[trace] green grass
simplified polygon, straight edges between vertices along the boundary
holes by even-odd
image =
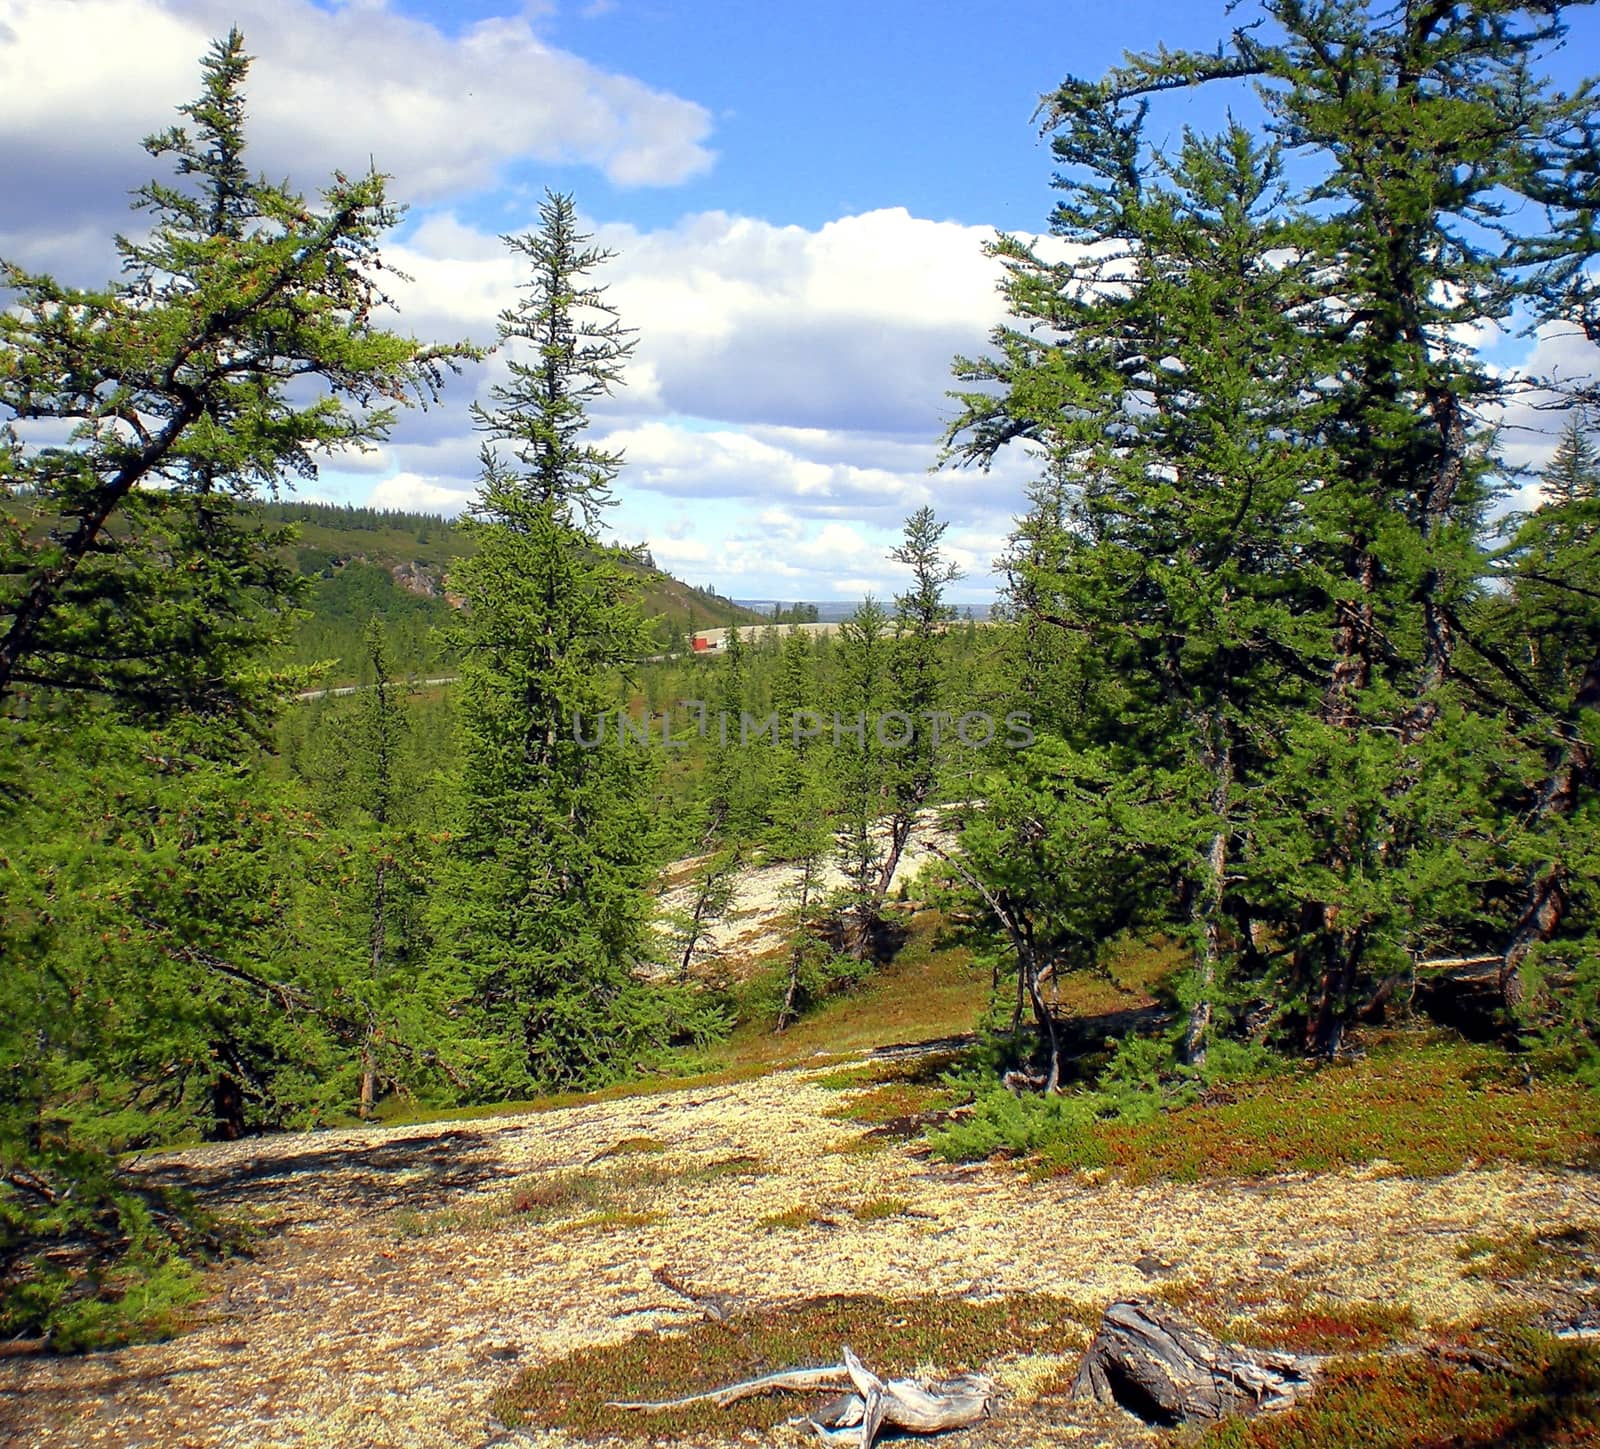
[[[801,1204],[792,1208],[765,1216],[758,1220],[757,1226],[765,1230],[797,1231],[808,1227],[830,1223],[830,1219],[810,1205]]]
[[[905,1216],[910,1211],[909,1204],[902,1199],[891,1197],[868,1199],[852,1209],[852,1217],[859,1222],[866,1223]]]
[[[666,1220],[663,1214],[652,1212],[637,1212],[614,1209],[593,1214],[562,1225],[558,1230],[564,1233],[593,1232],[607,1232],[653,1226]]]
[[[873,971],[857,988],[829,997],[783,1033],[773,1032],[769,1020],[744,1021],[716,1052],[717,1059],[731,1066],[783,1066],[845,1056],[892,1044],[963,1034],[975,1030],[989,1002],[990,972],[973,966],[970,949],[942,941],[949,930],[942,916],[932,911],[917,913],[910,923],[907,939],[893,960]],[[779,973],[786,968],[781,962],[771,969]]]
[[[1499,1282],[1519,1279],[1570,1278],[1595,1274],[1600,1265],[1600,1225],[1577,1224],[1534,1232],[1522,1228],[1502,1238],[1471,1236],[1457,1248],[1463,1263],[1463,1276]]]
[[[1488,1368],[1426,1354],[1335,1362],[1314,1398],[1295,1411],[1225,1424],[1185,1439],[1196,1449],[1470,1449],[1564,1449],[1600,1445],[1600,1348],[1523,1332],[1493,1345],[1493,1352],[1505,1360],[1506,1368]]]
[[[1009,1146],[1040,1172],[1098,1170],[1127,1182],[1255,1177],[1285,1172],[1324,1172],[1384,1162],[1395,1173],[1433,1177],[1488,1163],[1584,1168],[1600,1164],[1600,1099],[1577,1085],[1527,1081],[1505,1051],[1439,1033],[1413,1029],[1367,1034],[1365,1055],[1339,1064],[1304,1066],[1213,1090],[1198,1102],[1157,1112],[1144,1121],[1101,1120],[1083,1098],[1020,1102],[997,1093],[981,1102],[972,1120],[933,1139],[946,1155],[980,1155]]]
[[[946,1299],[888,1300],[871,1297],[832,1297],[725,1323],[704,1322],[679,1335],[643,1334],[619,1344],[582,1350],[527,1372],[493,1401],[493,1412],[510,1427],[535,1426],[561,1428],[589,1440],[609,1444],[703,1444],[712,1436],[763,1433],[783,1420],[832,1397],[828,1390],[805,1396],[782,1394],[745,1400],[722,1411],[709,1403],[647,1416],[605,1408],[606,1402],[680,1397],[773,1371],[839,1363],[842,1344],[849,1344],[869,1367],[884,1376],[903,1376],[931,1366],[941,1375],[980,1369],[1006,1354],[1053,1352],[1064,1336],[1078,1342],[1081,1327],[1097,1320],[1099,1313],[1055,1297],[1018,1297],[981,1305]]]
[[[892,1043],[962,1034],[974,1029],[988,1001],[989,976],[973,968],[966,948],[940,948],[941,918],[930,912],[919,914],[904,949],[860,989],[826,1002],[814,1013],[781,1034],[754,1022],[742,1025],[691,1072],[631,1079],[590,1091],[558,1093],[532,1099],[456,1108],[434,1108],[391,1100],[380,1103],[377,1116],[384,1125],[413,1125],[527,1114],[753,1080],[787,1068],[813,1065],[829,1056],[840,1057]],[[886,1081],[893,1066],[887,1064],[864,1067],[865,1080]]]

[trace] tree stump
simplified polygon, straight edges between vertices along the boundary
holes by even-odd
[[[1227,1417],[1292,1407],[1310,1394],[1319,1360],[1287,1353],[1245,1348],[1219,1340],[1175,1310],[1155,1300],[1135,1298],[1115,1302],[1108,1308],[1075,1376],[1072,1397],[1092,1397],[1102,1404],[1116,1404],[1150,1423],[1169,1427],[1187,1421],[1211,1422]]]

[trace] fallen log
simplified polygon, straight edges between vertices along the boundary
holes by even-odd
[[[1228,1417],[1293,1407],[1312,1392],[1319,1359],[1222,1342],[1177,1311],[1155,1300],[1132,1298],[1111,1304],[1074,1377],[1072,1396],[1120,1406],[1150,1423],[1168,1426],[1190,1421],[1211,1422]]]
[[[610,1403],[605,1407],[640,1412],[660,1412],[708,1402],[723,1409],[747,1397],[784,1390],[805,1391],[837,1385],[849,1385],[854,1391],[837,1398],[814,1414],[802,1416],[790,1423],[812,1429],[824,1442],[871,1449],[883,1427],[892,1427],[923,1435],[969,1426],[990,1415],[994,1394],[993,1381],[979,1374],[968,1374],[946,1380],[923,1382],[909,1379],[881,1380],[846,1346],[839,1365],[782,1371],[674,1400]]]

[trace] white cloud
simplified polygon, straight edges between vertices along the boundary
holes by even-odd
[[[1600,349],[1573,327],[1549,325],[1537,329],[1525,356],[1510,366],[1492,369],[1514,389],[1508,401],[1484,410],[1485,419],[1499,429],[1499,453],[1511,467],[1537,472],[1548,463],[1566,419],[1574,391],[1600,386]],[[1538,504],[1538,484],[1531,480],[1524,483],[1507,503],[1511,507],[1524,510]]]
[[[396,176],[395,196],[419,204],[493,184],[517,160],[593,166],[619,186],[671,185],[709,168],[711,117],[705,108],[546,45],[529,16],[484,19],[453,36],[378,3],[347,4],[328,11],[304,0],[0,0],[0,141],[10,158],[0,230],[35,235],[72,228],[86,217],[119,216],[128,189],[162,170],[138,146],[139,138],[176,122],[175,107],[199,92],[198,60],[211,41],[237,23],[257,60],[247,86],[254,166],[312,189],[336,170],[363,172],[371,161]]]
[[[374,507],[440,513],[450,516],[457,514],[471,501],[474,489],[470,486],[444,484],[410,473],[403,472],[382,480],[373,487],[367,501]]]
[[[934,471],[951,356],[983,349],[988,329],[1003,316],[996,266],[982,254],[988,229],[925,221],[894,208],[808,230],[718,213],[695,215],[655,232],[586,223],[619,256],[597,275],[639,340],[624,389],[593,411],[595,440],[626,455],[616,532],[630,539],[647,538],[661,559],[727,578],[811,579],[829,593],[836,578],[885,580],[885,556],[906,513],[929,502],[954,523],[950,544],[975,581],[983,580],[1035,468],[1014,450],[989,471]],[[526,278],[497,240],[441,212],[386,255],[415,280],[398,288],[404,325],[424,336],[492,336],[493,320]],[[506,365],[500,354],[461,386],[451,407],[398,428],[391,453],[399,470],[465,490],[476,473],[478,440],[462,423],[466,386],[482,401]],[[820,549],[814,542],[830,523],[857,526],[862,544],[832,533]]]
[[[828,463],[803,458],[734,429],[690,430],[660,422],[647,422],[635,427],[615,430],[600,440],[605,448],[625,451],[627,485],[667,495],[756,499],[780,496],[821,508],[838,507],[853,513],[874,508],[903,511],[926,499],[926,485],[885,470],[862,468],[841,460]],[[847,451],[847,439],[837,441]]]
[[[997,265],[982,254],[991,229],[920,219],[898,207],[840,219],[813,230],[713,212],[688,216],[675,226],[645,233],[620,224],[596,226],[597,241],[618,253],[599,276],[627,325],[638,329],[638,346],[619,408],[633,414],[654,411],[792,431],[785,446],[841,429],[932,444],[945,422],[952,356],[983,347],[987,331],[1004,316]],[[395,265],[416,279],[396,291],[408,324],[426,335],[490,335],[495,314],[512,300],[522,275],[497,242],[447,216],[431,217],[402,245],[387,249]]]

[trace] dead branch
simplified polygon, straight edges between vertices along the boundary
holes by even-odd
[[[811,1429],[826,1442],[850,1445],[854,1449],[871,1449],[882,1427],[893,1427],[924,1435],[972,1425],[991,1413],[995,1384],[983,1375],[969,1374],[948,1380],[921,1382],[909,1379],[881,1380],[845,1346],[840,1364],[779,1372],[674,1400],[608,1403],[605,1407],[640,1412],[659,1412],[710,1402],[723,1409],[745,1398],[777,1391],[808,1391],[845,1384],[854,1390],[812,1414],[790,1422]]]
[[[606,1403],[605,1408],[642,1412],[660,1412],[710,1402],[723,1409],[743,1399],[783,1390],[806,1391],[850,1383],[848,1368],[841,1364],[779,1372],[673,1400]]]

